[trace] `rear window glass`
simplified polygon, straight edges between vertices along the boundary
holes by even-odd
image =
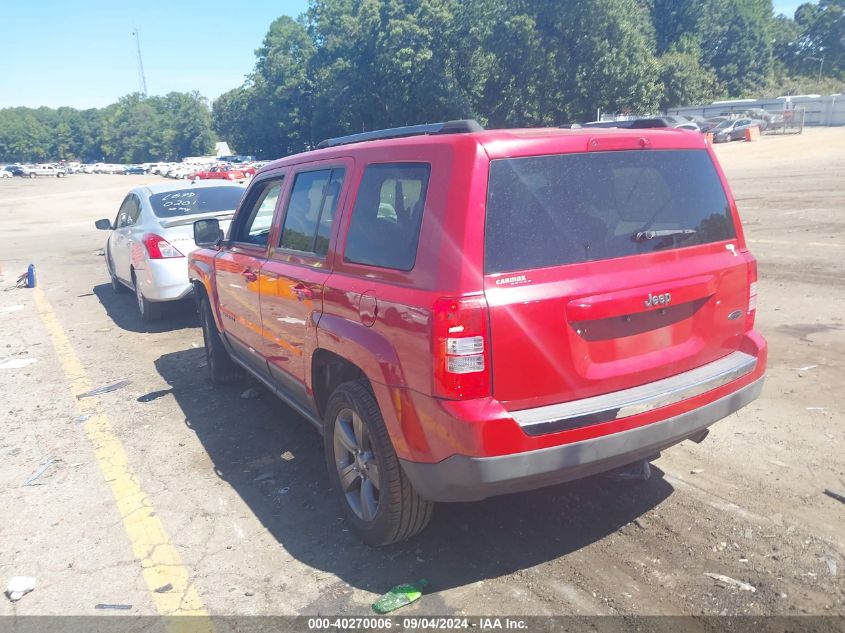
[[[408,163],[371,165],[366,168],[358,192],[352,214],[344,256],[345,261],[407,271],[414,267],[422,217],[431,169],[428,164]]]
[[[206,187],[180,190],[150,195],[150,203],[156,216],[160,218],[172,218],[181,216],[208,213],[217,213],[227,211],[234,211],[237,207],[244,192],[244,188],[234,186]]]
[[[496,160],[491,162],[486,221],[485,272],[491,274],[628,256],[731,239],[736,236],[727,198],[712,161],[704,150],[656,150],[598,152]]]

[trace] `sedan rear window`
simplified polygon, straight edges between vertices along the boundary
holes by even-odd
[[[150,195],[150,203],[156,216],[160,218],[168,218],[207,213],[218,213],[228,211],[235,211],[244,193],[244,188],[233,186],[187,188],[185,189]]]
[[[495,160],[491,162],[486,219],[485,272],[489,274],[554,266],[634,255],[731,239],[735,233],[728,200],[712,161],[705,150],[633,150],[584,153]]]

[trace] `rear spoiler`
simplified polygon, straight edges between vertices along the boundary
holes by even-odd
[[[231,219],[236,211],[232,210],[223,212],[213,213],[194,214],[186,216],[181,216],[173,218],[160,218],[159,222],[163,228],[169,228],[177,226],[181,226],[191,224],[198,220],[203,219],[215,218],[220,220]]]

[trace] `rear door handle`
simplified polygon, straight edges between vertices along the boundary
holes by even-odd
[[[253,271],[249,268],[245,268],[241,274],[247,282],[254,282],[258,280],[258,275]]]
[[[301,282],[291,286],[291,288],[296,295],[299,300],[309,299],[313,299],[313,291]]]

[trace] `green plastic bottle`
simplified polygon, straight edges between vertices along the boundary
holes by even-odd
[[[422,595],[423,590],[428,584],[428,580],[422,579],[415,583],[398,585],[382,596],[371,606],[376,613],[385,614],[407,605],[419,599]]]

